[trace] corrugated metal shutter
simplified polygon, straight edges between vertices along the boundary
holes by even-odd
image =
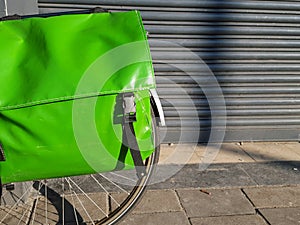
[[[150,40],[162,40],[176,43],[192,51],[204,60],[217,77],[225,97],[227,112],[227,125],[225,141],[280,140],[299,140],[300,118],[300,1],[258,1],[242,0],[238,1],[228,0],[172,0],[168,1],[154,0],[73,0],[39,0],[39,7],[40,13],[44,13],[89,8],[97,6],[101,6],[113,11],[133,9],[141,10],[146,28],[150,33]],[[165,142],[176,142],[180,134],[179,128],[181,120],[182,130],[187,133],[201,130],[200,141],[205,141],[210,132],[211,120],[211,112],[205,96],[193,79],[184,72],[161,62],[165,60],[180,65],[195,76],[201,76],[201,71],[198,71],[194,60],[187,51],[174,47],[152,44],[151,49],[155,64],[159,95],[163,104],[167,125],[167,134]],[[182,87],[193,101],[197,110],[198,118],[191,113],[191,106],[184,95],[177,91],[173,82]]]
[[[6,5],[4,0],[0,0],[0,17],[2,17],[6,16],[6,10],[7,12],[6,8]]]
[[[17,14],[20,15],[37,14],[38,12],[37,0],[28,0],[24,1],[16,0],[0,0],[0,17],[4,17],[4,16]]]

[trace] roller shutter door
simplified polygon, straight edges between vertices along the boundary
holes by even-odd
[[[218,115],[218,107],[214,108],[212,113],[206,96],[197,84],[197,77],[203,76],[202,71],[198,71],[195,59],[190,55],[190,51],[202,59],[210,68],[220,84],[225,100],[227,112],[225,141],[282,141],[299,140],[300,126],[300,2],[294,1],[257,1],[243,0],[237,1],[227,0],[172,0],[168,1],[154,0],[49,0],[39,0],[38,4],[40,13],[44,13],[91,8],[101,6],[112,11],[118,11],[134,9],[140,10],[151,42],[151,47],[157,79],[158,92],[162,102],[166,118],[167,128],[161,131],[167,133],[164,142],[177,142],[182,133],[188,134],[183,141],[194,141],[192,133],[201,131],[199,141],[206,141],[211,131],[212,114]],[[220,118],[215,118],[216,129],[225,129],[220,125],[224,117],[220,113]],[[176,44],[173,46],[165,45],[162,41]],[[174,64],[184,69],[178,69]],[[192,113],[196,109],[198,113]],[[189,95],[184,94],[180,89]]]

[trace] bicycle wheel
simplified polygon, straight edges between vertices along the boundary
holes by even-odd
[[[28,182],[17,183],[13,185],[5,185],[1,199],[0,214],[0,224],[16,225],[17,224],[64,224],[68,225],[75,224],[113,224],[118,221],[133,208],[142,195],[153,172],[159,156],[159,150],[156,121],[154,115],[153,110],[151,110],[152,116],[153,138],[156,148],[154,152],[144,161],[146,172],[145,176],[138,178],[135,170],[127,170],[79,176],[68,177]]]

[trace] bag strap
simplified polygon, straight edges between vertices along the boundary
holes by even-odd
[[[145,165],[144,164],[138,144],[134,128],[134,124],[132,123],[136,122],[136,109],[135,98],[133,93],[124,93],[122,97],[123,99],[123,122],[122,126],[123,130],[123,144],[127,146],[130,150],[134,163],[136,169],[137,175],[140,178],[146,175]]]

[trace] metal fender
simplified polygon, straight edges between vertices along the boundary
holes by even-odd
[[[166,126],[164,113],[163,110],[159,97],[156,90],[154,89],[150,89],[151,99],[151,104],[153,108],[155,115],[156,118],[159,118],[159,126]]]

